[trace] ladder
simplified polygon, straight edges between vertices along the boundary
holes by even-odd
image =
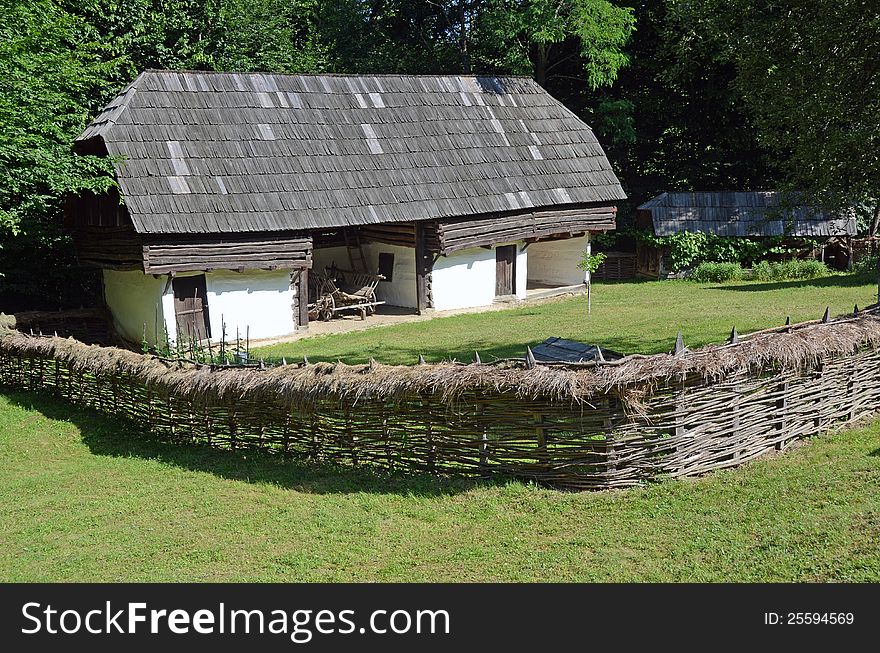
[[[368,272],[365,258],[358,230],[356,227],[352,229],[343,228],[343,234],[348,252],[351,268],[355,272]]]

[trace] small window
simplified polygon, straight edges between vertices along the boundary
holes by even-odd
[[[393,280],[394,254],[390,253],[380,253],[378,263],[378,274],[383,276],[385,281],[390,282]]]

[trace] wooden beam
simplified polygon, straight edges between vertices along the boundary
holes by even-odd
[[[302,269],[299,274],[297,281],[297,292],[298,312],[297,329],[307,329],[309,320],[308,315],[308,269]]]
[[[427,285],[427,275],[430,271],[430,266],[425,246],[424,229],[422,223],[415,223],[415,248],[416,282],[417,312],[421,315],[428,306]]]

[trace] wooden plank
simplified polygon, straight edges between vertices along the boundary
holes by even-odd
[[[420,223],[416,223],[414,227],[415,239],[416,281],[417,313],[422,314],[428,306],[427,285],[426,278],[430,271],[430,259],[426,251],[425,246],[423,228]]]
[[[307,329],[309,320],[308,315],[308,304],[309,300],[308,295],[308,269],[303,269],[299,274],[297,281],[298,315],[297,326],[301,329]]]
[[[517,245],[510,245],[496,247],[496,296],[505,296],[515,294],[515,266],[517,250]]]

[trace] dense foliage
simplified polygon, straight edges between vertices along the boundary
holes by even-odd
[[[751,268],[750,279],[761,281],[780,281],[804,279],[814,279],[826,276],[831,272],[823,262],[813,259],[805,260],[793,259],[788,261],[772,262],[762,261]]]
[[[689,278],[694,281],[702,283],[713,282],[737,281],[744,278],[744,269],[737,263],[716,263],[706,262],[700,264],[694,269]]]
[[[793,188],[804,190],[832,206],[870,200],[876,206],[880,192],[880,61],[875,50],[880,37],[880,6],[865,0],[791,0],[756,3],[751,0],[689,0],[670,3],[678,20],[689,26],[678,45],[685,51],[700,49],[711,54],[710,59],[735,66],[734,87],[748,108],[761,142],[773,152],[784,179]]]
[[[817,241],[805,238],[793,239],[777,237],[754,239],[718,236],[710,233],[696,232],[682,232],[667,236],[657,236],[648,230],[637,230],[622,230],[622,233],[646,244],[664,250],[672,270],[677,272],[691,268],[703,262],[714,263],[736,263],[744,265],[751,265],[769,256],[791,257],[814,250],[818,245]]]
[[[113,182],[106,162],[71,156],[70,143],[94,113],[141,70],[151,68],[376,73],[495,73],[532,75],[557,98],[592,125],[631,197],[618,220],[625,225],[631,207],[664,190],[717,190],[774,188],[785,182],[831,204],[858,201],[865,230],[880,227],[878,203],[880,70],[874,51],[880,25],[880,11],[863,0],[794,0],[757,9],[748,0],[381,0],[27,0],[0,0],[0,301],[8,308],[82,302],[87,290],[83,274],[74,270],[71,246],[60,229],[64,195],[105,188]],[[671,244],[682,267],[707,261],[760,259],[752,243],[697,242],[686,236]],[[34,274],[33,260],[42,262],[41,274]],[[694,250],[710,251],[698,259]]]
[[[718,263],[714,262],[705,262],[700,264],[689,274],[688,279],[701,283],[749,280],[766,282],[771,281],[808,280],[828,276],[831,272],[827,266],[820,261],[812,259],[808,260],[792,259],[778,262],[760,261],[747,271],[739,263],[731,262]]]

